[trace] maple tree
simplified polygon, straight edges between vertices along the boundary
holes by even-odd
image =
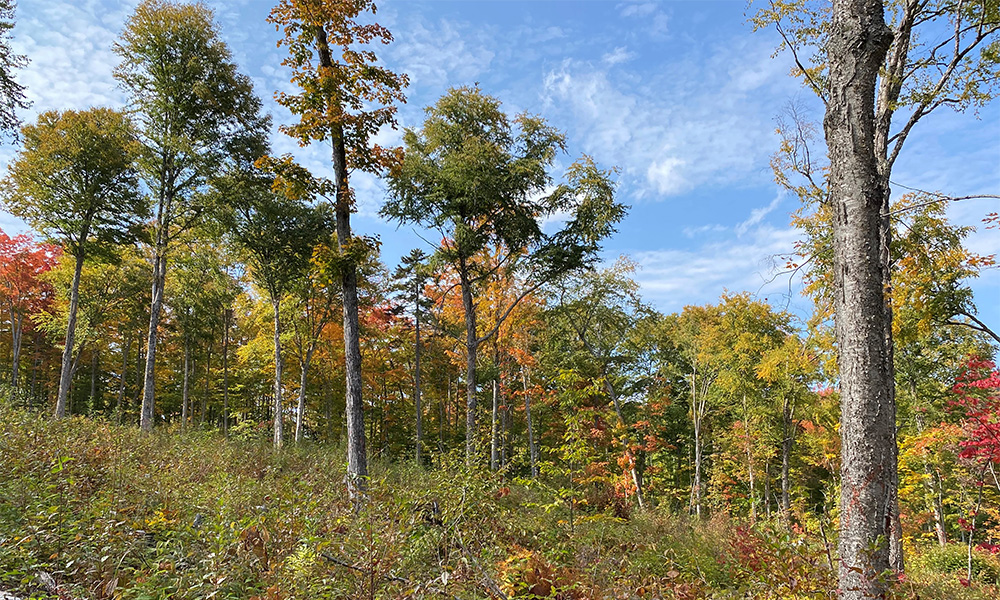
[[[28,234],[21,234],[11,237],[0,230],[0,298],[9,319],[11,330],[12,355],[10,385],[16,389],[20,384],[20,360],[23,335],[32,325],[29,317],[42,311],[52,301],[54,290],[41,276],[56,265],[61,255],[59,247],[46,244],[37,244]]]

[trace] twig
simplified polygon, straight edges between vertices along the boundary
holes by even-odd
[[[441,589],[425,583],[420,583],[416,584],[411,580],[393,575],[388,574],[380,576],[389,581],[393,581],[425,589],[430,592],[456,600],[462,600],[459,598]],[[323,552],[319,555],[326,560],[339,566],[356,571],[365,575],[371,575],[374,571],[342,560],[326,552]]]

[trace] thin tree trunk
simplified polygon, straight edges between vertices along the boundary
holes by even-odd
[[[701,422],[697,390],[697,366],[696,364],[692,374],[692,417],[694,433],[694,478],[692,484],[692,495],[693,511],[699,518],[701,515],[701,460],[702,456],[701,441]]]
[[[751,524],[755,523],[757,518],[757,510],[755,494],[755,475],[753,465],[753,460],[752,449],[749,430],[750,424],[749,413],[746,396],[744,392],[743,396],[744,428],[746,443],[745,443],[749,481],[749,495],[751,515]]]
[[[84,260],[84,252],[76,252],[73,280],[71,287],[67,326],[61,363],[59,387],[55,415],[57,419],[66,417],[67,400],[72,374],[71,370],[72,364],[72,354],[75,341],[75,333],[79,301],[79,288]],[[17,369],[15,359],[15,374]]]
[[[99,352],[96,348],[92,351],[91,362],[91,374],[90,397],[89,396],[91,411],[93,413],[99,409],[98,396],[98,386]]]
[[[886,344],[887,310],[882,246],[886,243],[882,222],[885,189],[880,178],[874,145],[875,123],[875,88],[892,36],[885,22],[882,0],[834,0],[828,49],[829,71],[829,97],[824,124],[830,161],[829,200],[833,210],[834,256],[834,302],[841,394],[841,436],[842,442],[839,594],[842,600],[885,597],[886,583],[881,574],[890,569],[890,543],[897,484],[895,418],[891,357]]]
[[[119,390],[117,398],[115,413],[115,422],[120,424],[121,422],[124,409],[124,404],[126,388],[126,379],[128,364],[128,359],[130,352],[132,341],[132,336],[127,334],[124,346],[122,356],[121,374],[119,380]]]
[[[418,276],[415,293],[415,349],[414,382],[415,426],[416,426],[415,455],[415,460],[418,465],[422,465],[422,446],[423,442],[422,415],[421,378],[421,366],[420,362],[421,356],[420,325],[420,285]]]
[[[151,431],[154,423],[155,364],[157,344],[157,335],[164,299],[166,260],[166,241],[158,240],[154,254],[154,268],[152,288],[152,297],[145,357],[145,369],[142,390],[142,402],[140,418],[140,428],[144,431]]]
[[[202,428],[205,425],[207,417],[210,393],[211,363],[212,348],[210,342],[207,348],[206,359],[206,366],[204,390],[199,418],[199,424]]]
[[[12,357],[11,384],[12,388],[17,389],[19,382],[19,367],[23,333],[22,329],[23,323],[23,316],[12,307],[10,311],[11,315],[12,333]]]
[[[499,455],[498,422],[499,390],[498,380],[495,377],[492,382],[492,410],[490,456],[490,467],[491,471],[498,471]]]
[[[537,449],[534,438],[530,399],[527,374],[526,370],[522,368],[521,372],[524,391],[526,419],[528,437],[530,466],[532,478],[538,478],[538,456]]]
[[[781,483],[781,504],[783,516],[786,523],[790,523],[791,512],[790,497],[790,459],[795,433],[794,429],[795,425],[793,419],[793,408],[786,393],[783,404],[783,419],[782,460]]]
[[[303,423],[306,400],[307,375],[315,347],[315,342],[310,342],[300,365],[300,384],[298,396],[296,420],[295,433],[295,443],[297,444],[301,442],[303,431]]]
[[[476,376],[478,343],[475,308],[465,258],[461,256],[459,272],[466,329],[466,432],[466,463],[471,466],[473,464],[477,448],[476,413]]]
[[[224,309],[223,355],[223,429],[224,437],[228,438],[229,424],[229,409],[228,400],[229,392],[228,363],[230,328],[230,322],[232,313],[232,309]]]
[[[283,366],[281,346],[280,303],[280,295],[276,294],[272,299],[274,326],[274,353],[275,367],[274,398],[273,443],[275,450],[280,450],[283,445],[283,416],[282,393],[282,376]]]
[[[181,426],[182,430],[186,428],[188,424],[189,410],[189,383],[190,361],[190,342],[189,335],[185,332],[184,339],[184,354],[183,373],[182,396],[182,411]]]

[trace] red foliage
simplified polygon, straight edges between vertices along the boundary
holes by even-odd
[[[0,230],[0,298],[8,311],[21,315],[29,315],[43,310],[53,299],[54,291],[48,283],[41,280],[39,276],[52,269],[57,263],[62,251],[56,246],[43,243],[35,243],[31,236],[23,234],[12,237]]]
[[[961,442],[962,450],[959,455],[964,458],[977,458],[984,461],[1000,462],[1000,375],[993,361],[983,360],[978,357],[969,357],[962,372],[952,390],[959,397],[951,403],[964,411],[963,426],[966,432],[966,439]]]

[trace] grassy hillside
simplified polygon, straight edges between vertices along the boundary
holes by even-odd
[[[215,433],[164,431],[145,436],[135,429],[82,418],[58,421],[0,406],[0,589],[35,598],[223,599],[414,598],[816,598],[831,597],[834,584],[824,543],[814,532],[791,531],[775,521],[754,526],[720,517],[698,523],[654,510],[620,516],[570,506],[543,484],[518,483],[443,460],[438,468],[422,470],[408,465],[375,463],[370,501],[356,514],[343,489],[343,452],[335,448],[306,446],[276,454],[246,430],[242,440],[225,440]],[[907,580],[897,589],[901,598],[996,598],[1000,590],[977,582],[965,588],[957,577],[964,568],[964,545],[922,555],[911,551]],[[979,579],[996,579],[1000,561],[976,554]]]

